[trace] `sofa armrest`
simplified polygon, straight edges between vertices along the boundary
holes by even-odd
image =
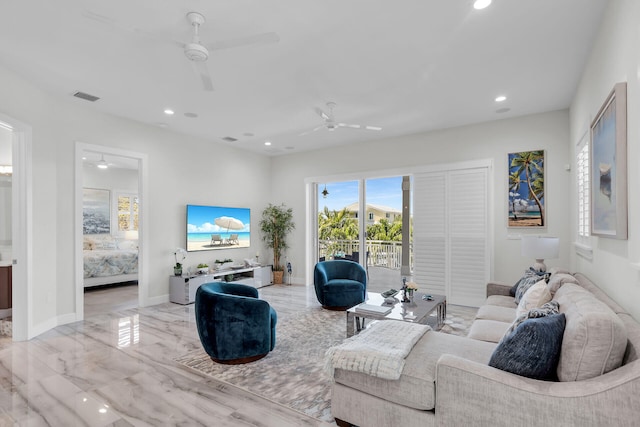
[[[486,286],[486,296],[488,297],[492,295],[499,295],[510,296],[510,290],[512,286],[501,282],[488,282]]]
[[[467,425],[469,420],[473,420],[474,425],[509,426],[519,425],[536,426],[563,425],[597,426],[608,425],[633,425],[638,416],[633,407],[633,396],[640,388],[640,374],[637,367],[624,366],[605,375],[588,380],[573,382],[551,382],[526,378],[456,356],[445,354],[438,359],[436,375],[436,406],[435,410],[439,425]]]

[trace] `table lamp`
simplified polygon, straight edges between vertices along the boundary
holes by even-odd
[[[559,257],[559,238],[538,236],[522,236],[521,243],[521,252],[522,256],[533,258],[537,261],[533,266],[534,269],[540,271],[546,271],[546,266],[544,263],[544,259],[553,259]]]

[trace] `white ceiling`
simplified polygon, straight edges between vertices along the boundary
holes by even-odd
[[[472,9],[472,0],[220,0],[135,0],[22,0],[3,2],[0,17],[0,63],[53,94],[96,109],[153,125],[166,124],[168,129],[262,153],[283,154],[378,138],[384,138],[565,108],[569,106],[607,0],[495,0],[489,8],[479,11]],[[205,92],[180,47],[170,40],[190,41],[192,31],[185,17],[189,11],[200,11],[207,19],[200,32],[204,44],[275,31],[280,41],[212,51],[207,64],[215,90]],[[326,108],[326,102],[336,102],[336,121],[383,127],[381,132],[343,128],[330,133],[326,128],[303,136],[298,135],[323,123],[315,108]],[[93,104],[70,97],[79,90],[102,98]],[[505,94],[508,100],[498,105],[493,98]],[[228,136],[239,139],[231,144],[220,139]],[[169,107],[177,113],[170,117],[162,112]],[[197,113],[197,118],[184,117],[184,113]]]

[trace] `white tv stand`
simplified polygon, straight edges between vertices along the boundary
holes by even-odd
[[[225,281],[225,276],[233,275],[231,282],[243,284],[257,288],[272,285],[272,270],[271,265],[263,266],[248,267],[237,269],[228,269],[217,271],[207,274],[200,274],[188,276],[170,276],[170,301],[179,304],[187,304],[195,302],[195,295],[198,287],[205,283],[220,281]]]

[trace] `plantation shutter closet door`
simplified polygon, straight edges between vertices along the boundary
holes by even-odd
[[[414,174],[414,278],[420,289],[430,293],[446,295],[448,303],[471,306],[480,306],[486,298],[486,284],[489,279],[490,266],[488,224],[488,168],[478,168]]]

